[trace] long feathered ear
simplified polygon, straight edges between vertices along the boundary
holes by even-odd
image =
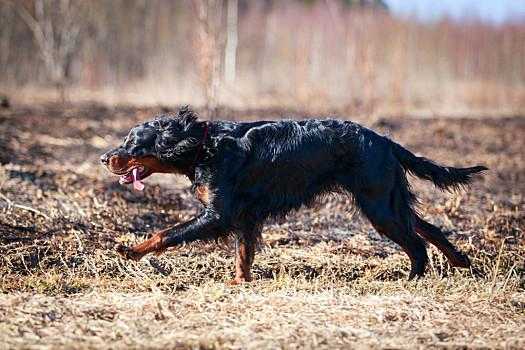
[[[188,137],[180,139],[180,135],[176,136],[172,131],[165,130],[157,134],[155,145],[155,148],[158,158],[165,161],[176,161],[180,162],[186,161],[191,158],[192,152],[198,144],[198,140],[196,138]]]
[[[176,116],[169,116],[162,118],[156,120],[157,124],[157,135],[155,143],[155,149],[159,158],[165,161],[184,163],[188,162],[192,159],[195,148],[201,143],[200,134],[196,126],[203,123],[197,122],[197,115],[186,107],[181,109]]]

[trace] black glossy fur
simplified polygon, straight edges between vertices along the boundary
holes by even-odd
[[[270,217],[286,215],[290,211],[312,203],[318,196],[332,192],[343,192],[351,195],[362,212],[377,230],[401,246],[411,259],[412,266],[409,278],[423,275],[428,258],[423,238],[434,244],[444,252],[453,266],[469,267],[468,258],[453,247],[438,228],[422,220],[413,209],[415,198],[407,181],[406,172],[433,182],[441,189],[454,189],[469,183],[473,175],[487,169],[482,166],[467,168],[456,168],[440,166],[427,159],[418,157],[389,139],[353,122],[336,120],[299,120],[244,122],[216,121],[208,122],[198,121],[194,113],[184,107],[176,116],[163,116],[133,128],[124,145],[111,152],[154,156],[188,176],[195,186],[204,185],[210,190],[210,199],[200,215],[188,222],[175,227],[164,237],[163,246],[168,247],[199,240],[213,239],[233,233],[238,241],[252,244],[259,237],[263,223]],[[209,129],[204,140],[205,129]]]

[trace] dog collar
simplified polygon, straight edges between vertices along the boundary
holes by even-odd
[[[203,147],[205,142],[208,135],[208,131],[209,129],[208,124],[209,123],[205,122],[203,138],[202,139],[199,143],[198,147],[192,166],[195,169],[196,162],[198,161],[204,147]]]

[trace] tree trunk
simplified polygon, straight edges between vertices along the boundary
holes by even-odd
[[[227,13],[227,37],[224,60],[224,79],[227,84],[231,84],[235,82],[236,74],[236,60],[238,40],[238,0],[228,0]]]

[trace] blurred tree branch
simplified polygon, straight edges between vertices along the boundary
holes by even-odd
[[[5,70],[8,64],[10,56],[11,50],[10,42],[13,29],[13,16],[7,16],[4,10],[7,6],[4,7],[0,8],[1,12],[0,15],[2,19],[3,25],[0,31],[0,65],[5,71],[2,73],[7,74],[7,70]]]
[[[79,1],[61,0],[32,0],[32,9],[28,9],[22,1],[0,0],[12,6],[23,21],[27,25],[31,32],[35,43],[43,60],[51,80],[57,89],[61,101],[64,102],[66,98],[66,86],[69,76],[69,70],[74,56],[79,44],[80,35],[82,31],[82,24],[81,15],[83,7],[83,2]]]

